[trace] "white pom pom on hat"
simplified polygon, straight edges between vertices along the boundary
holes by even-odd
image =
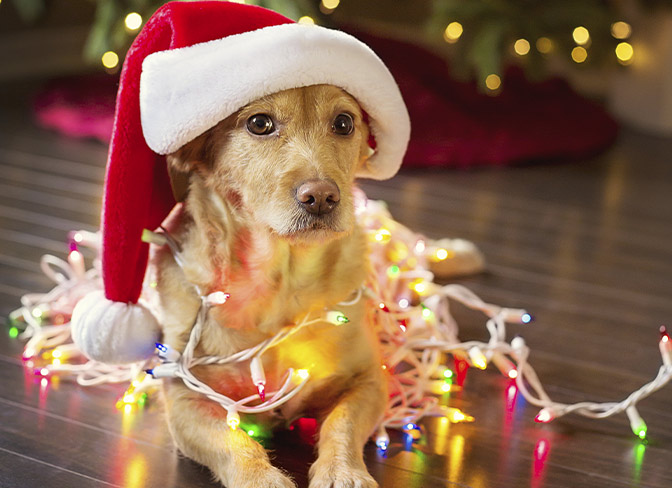
[[[161,333],[158,322],[152,312],[141,303],[131,304],[109,301],[101,289],[90,293],[80,300],[73,311],[71,333],[75,344],[91,359],[112,364],[119,363],[136,362],[150,357],[154,353],[155,344],[160,338]]]
[[[121,74],[106,173],[102,218],[102,262],[105,293],[87,297],[78,303],[72,318],[73,338],[83,353],[92,359],[113,363],[139,360],[151,355],[160,329],[150,310],[138,303],[148,261],[148,245],[140,240],[144,229],[156,229],[175,205],[167,170],[165,157],[255,99],[287,89],[318,84],[330,84],[341,87],[355,97],[367,114],[371,133],[375,141],[375,152],[357,176],[376,179],[390,178],[399,170],[410,136],[409,116],[397,85],[388,69],[369,47],[348,34],[318,26],[299,24],[270,10],[250,5],[219,1],[167,2],[150,18],[127,53]]]

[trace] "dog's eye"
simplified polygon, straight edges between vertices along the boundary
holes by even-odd
[[[270,134],[275,131],[274,123],[270,116],[263,114],[257,114],[250,117],[247,121],[247,128],[249,132],[255,135],[266,135]]]
[[[333,132],[339,135],[348,135],[352,133],[354,129],[354,123],[353,118],[350,114],[346,113],[340,113],[334,120],[332,127]]]

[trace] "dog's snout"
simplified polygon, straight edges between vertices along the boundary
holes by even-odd
[[[315,215],[323,215],[332,212],[336,207],[340,200],[340,192],[338,186],[332,181],[320,179],[312,179],[301,184],[296,191],[296,199],[303,208],[308,212]]]

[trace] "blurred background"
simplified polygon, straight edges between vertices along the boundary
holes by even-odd
[[[616,137],[618,123],[657,135],[672,136],[672,1],[658,0],[246,0],[276,10],[299,22],[315,23],[352,32],[372,46],[390,68],[397,79],[410,110],[414,129],[405,167],[448,166],[461,167],[555,160],[575,160],[591,156],[610,146]],[[153,0],[0,0],[0,84],[15,102],[17,90],[25,92],[39,124],[74,137],[94,137],[106,143],[110,133],[117,79],[126,51],[150,14],[165,2]]]

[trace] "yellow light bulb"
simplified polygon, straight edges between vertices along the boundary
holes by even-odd
[[[423,294],[426,290],[426,284],[422,282],[417,282],[413,287],[416,293],[421,294]]]
[[[615,51],[616,55],[620,64],[626,65],[631,63],[633,58],[634,52],[632,45],[626,42],[621,42],[616,46]]]
[[[577,63],[582,63],[586,61],[587,57],[587,50],[581,46],[577,46],[572,50],[571,55],[572,59]]]
[[[456,43],[463,33],[463,26],[458,22],[451,22],[445,29],[443,35],[444,40],[449,43]]]
[[[131,404],[135,402],[135,398],[134,394],[125,394],[122,400],[125,404]]]
[[[630,37],[632,31],[631,26],[627,23],[623,21],[617,21],[611,25],[611,33],[614,38],[619,39],[626,39]]]
[[[142,25],[142,18],[140,14],[136,12],[131,12],[126,16],[124,21],[126,29],[132,32],[138,30]]]
[[[297,376],[302,380],[306,380],[309,376],[309,373],[307,369],[300,369],[296,371]]]
[[[549,54],[553,49],[553,43],[550,38],[545,37],[541,37],[537,39],[535,44],[538,51],[543,54]]]
[[[487,368],[487,360],[485,356],[482,352],[479,347],[473,345],[468,351],[468,355],[473,365],[479,369],[484,370]]]
[[[573,31],[572,36],[575,42],[580,45],[585,45],[590,39],[590,35],[588,29],[583,26],[578,26]]]
[[[499,76],[495,74],[491,74],[486,77],[485,84],[488,89],[493,91],[498,89],[501,85],[501,80]]]
[[[377,242],[384,243],[388,242],[391,238],[391,232],[385,228],[381,228],[375,233],[374,237]]]
[[[523,56],[528,54],[530,50],[530,44],[528,40],[522,38],[517,40],[514,44],[514,50],[518,55]]]
[[[340,0],[322,0],[322,5],[327,9],[331,10],[335,9],[339,6],[340,2]]]
[[[301,16],[303,17],[299,18],[298,23],[308,25],[314,25],[315,23],[314,19],[312,17],[308,16]]]
[[[101,60],[104,67],[109,69],[113,69],[118,65],[119,61],[119,57],[115,52],[111,51],[106,51],[102,56]]]
[[[450,251],[446,249],[440,248],[442,249],[438,249],[435,253],[435,256],[438,261],[442,261],[451,258],[451,260],[454,256],[454,252],[452,250]]]

